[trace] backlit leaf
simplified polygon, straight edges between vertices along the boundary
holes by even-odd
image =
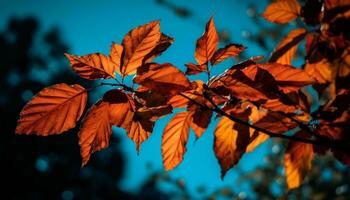
[[[107,78],[114,78],[116,77],[114,73],[116,69],[116,65],[112,62],[111,62],[110,58],[100,53],[90,54],[84,56],[80,56],[72,55],[65,53],[67,54],[65,54],[69,61],[73,69],[77,74],[83,78],[91,80],[94,80],[102,78],[106,79]]]
[[[216,50],[219,42],[219,38],[214,22],[213,18],[212,16],[206,25],[206,28],[204,34],[198,39],[196,43],[195,58],[198,64],[201,65],[209,62]]]
[[[302,184],[304,177],[305,177],[312,166],[313,154],[313,145],[311,144],[302,143],[298,142],[290,141],[289,142],[287,149],[285,153],[284,161],[285,171],[287,182],[288,189],[292,189],[298,187]],[[296,133],[298,134],[295,135],[301,137],[301,134]]]
[[[208,67],[206,63],[201,65],[197,65],[193,63],[188,63],[184,65],[187,67],[186,74],[189,75],[194,75],[198,74],[202,72],[208,71]]]
[[[159,21],[153,21],[149,23],[138,27],[134,29],[127,33],[124,38],[122,42],[124,49],[124,53],[121,71],[123,77],[124,76],[136,73],[136,69],[142,65],[144,57],[152,51],[157,45],[159,41],[161,36],[160,27]]]
[[[212,65],[214,65],[218,64],[223,61],[230,57],[236,56],[240,54],[241,52],[245,50],[245,47],[241,45],[237,44],[230,44],[228,45],[227,45],[223,48],[218,49],[214,54],[212,57],[210,61]]]
[[[270,57],[269,62],[274,62],[282,64],[291,65],[291,63],[297,49],[297,47],[299,43],[306,35],[306,30],[302,28],[292,30],[278,45],[273,52]]]
[[[301,7],[297,1],[298,0],[275,0],[277,1],[271,3],[265,10],[262,14],[262,17],[271,22],[282,24],[287,23],[295,19],[299,16],[301,9]]]
[[[157,44],[152,51],[145,56],[143,60],[143,63],[148,63],[152,61],[152,60],[160,55],[166,50],[168,49],[170,45],[174,42],[174,38],[168,36],[163,33],[162,33],[159,40]]]
[[[165,128],[164,133],[162,139],[162,152],[163,164],[166,170],[170,170],[180,164],[186,151],[186,145],[189,135],[190,124],[190,120],[191,112],[180,112],[173,117],[170,121]]]
[[[221,168],[221,177],[223,178],[228,170],[238,163],[240,159],[245,152],[250,139],[249,131],[249,127],[234,122],[226,117],[222,117],[218,123],[214,133],[215,140],[214,143],[214,151],[217,158],[220,164]],[[248,121],[249,114],[250,112],[246,110],[241,112],[235,111],[235,116],[245,121]]]
[[[176,95],[176,94],[185,90],[190,87],[190,83],[188,79],[183,72],[169,63],[161,64],[154,63],[150,63],[143,66],[139,68],[137,76],[132,80],[136,83],[148,88],[165,95],[170,96]]]
[[[82,166],[86,165],[89,160],[92,153],[96,152],[108,147],[111,134],[112,134],[112,128],[110,123],[109,114],[109,104],[100,100],[94,105],[90,108],[87,114],[83,119],[81,128],[79,134],[79,144],[81,148]]]
[[[63,83],[61,84],[57,84],[42,90],[28,102],[21,112],[16,129],[16,134],[34,134],[43,136],[59,134],[76,126],[76,122],[78,121],[82,114],[86,105],[87,99],[87,92],[83,87],[77,84],[73,85],[68,85]]]
[[[110,59],[115,65],[115,71],[121,74],[121,65],[123,50],[123,46],[115,43],[113,42],[111,46],[110,53]]]

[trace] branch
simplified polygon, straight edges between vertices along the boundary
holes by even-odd
[[[347,148],[337,145],[339,144],[334,144],[328,141],[320,140],[315,140],[304,138],[303,138],[292,136],[281,134],[274,133],[254,125],[250,124],[247,122],[233,116],[227,113],[218,107],[208,95],[204,94],[203,93],[203,97],[209,101],[214,107],[215,108],[209,108],[208,106],[204,105],[193,99],[181,93],[180,94],[181,96],[189,100],[202,108],[211,110],[228,118],[233,121],[244,125],[254,129],[264,134],[266,134],[272,137],[290,140],[294,141],[299,142],[316,145],[320,145],[322,146],[334,148],[342,150],[346,149]]]

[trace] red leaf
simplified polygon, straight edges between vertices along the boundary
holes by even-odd
[[[162,54],[164,51],[168,49],[170,45],[174,42],[174,38],[168,36],[162,33],[160,38],[157,44],[154,49],[144,57],[143,62],[144,63],[148,63],[150,62],[155,58]]]
[[[76,122],[78,121],[82,114],[86,105],[87,99],[87,92],[83,87],[77,84],[71,86],[63,83],[61,84],[57,84],[42,90],[28,102],[21,112],[16,129],[16,134],[34,134],[42,136],[57,134],[59,134],[76,126]]]
[[[121,73],[121,65],[123,53],[123,49],[124,49],[122,45],[117,44],[113,42],[111,46],[110,53],[110,60],[114,63],[115,67],[115,71],[117,71],[120,75]]]

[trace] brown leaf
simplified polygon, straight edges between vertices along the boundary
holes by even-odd
[[[320,61],[319,62],[310,64],[308,61],[305,65],[305,72],[309,74],[311,77],[315,79],[317,83],[322,84],[328,83],[332,82],[333,79],[335,74],[334,75],[334,71],[332,69],[331,64],[326,60],[328,59],[324,59]]]
[[[267,63],[265,64],[257,64],[253,66],[250,66],[242,70],[246,76],[247,76],[252,79],[256,74],[259,68],[266,70],[273,76],[277,83],[279,87],[283,92],[287,93],[291,92],[296,91],[302,87],[309,85],[314,83],[314,81],[304,70],[293,67],[289,65],[284,65],[276,63]]]
[[[123,53],[123,49],[124,49],[122,45],[117,44],[113,42],[111,46],[110,53],[109,58],[110,56],[110,60],[114,63],[115,67],[115,71],[117,71],[120,75],[121,73],[121,64]]]
[[[219,37],[215,27],[215,26],[213,18],[212,16],[206,25],[206,28],[204,34],[198,39],[196,43],[195,58],[198,64],[200,65],[208,63],[214,54],[219,42]]]
[[[188,63],[184,65],[187,67],[186,74],[189,75],[194,75],[198,74],[202,72],[208,71],[208,67],[206,63],[201,65],[197,65],[193,63]]]
[[[285,154],[284,161],[285,170],[287,182],[288,189],[291,189],[299,187],[302,183],[304,178],[305,177],[312,166],[313,154],[313,148],[312,144],[308,144],[299,142],[289,141],[289,143]],[[300,134],[300,132],[294,134],[299,137],[302,137],[303,134]]]
[[[138,27],[130,31],[124,38],[122,42],[124,49],[124,53],[121,71],[123,77],[124,76],[136,73],[136,69],[143,64],[143,60],[157,45],[161,37],[160,26],[158,19],[157,21],[153,21],[149,23]]]
[[[73,85],[68,85],[63,83],[61,84],[57,84],[42,90],[28,102],[21,112],[16,129],[16,134],[27,134],[25,135],[34,134],[44,136],[56,134],[59,134],[76,126],[76,122],[78,121],[82,114],[86,105],[87,99],[87,92],[83,87],[77,84]]]
[[[298,0],[276,0],[276,1],[270,4],[269,5],[262,14],[262,17],[271,22],[282,24],[287,23],[295,19],[300,15],[301,7],[297,1]]]
[[[223,178],[228,170],[238,163],[240,159],[245,152],[250,139],[249,127],[238,123],[233,122],[233,121],[226,117],[222,117],[218,123],[214,133],[215,140],[214,143],[214,151],[217,158],[220,164],[221,168],[221,178]],[[247,122],[250,112],[247,110],[233,110],[235,116]],[[229,113],[232,114],[232,111]]]
[[[233,57],[238,55],[247,48],[239,44],[230,44],[228,45],[227,45],[223,48],[218,49],[214,54],[211,59],[210,61],[212,65],[214,65],[218,64],[223,61],[230,57]]]
[[[80,56],[72,55],[65,53],[67,54],[65,54],[69,61],[73,69],[77,74],[83,78],[90,80],[94,80],[102,78],[106,79],[107,78],[114,78],[116,77],[114,73],[116,69],[116,67],[114,63],[106,56],[100,53],[89,54],[84,56]]]
[[[173,96],[180,92],[185,91],[190,86],[190,82],[183,72],[169,63],[161,64],[154,63],[150,63],[143,66],[139,68],[137,76],[132,80],[136,83],[153,90],[167,96]]]
[[[163,33],[162,33],[158,42],[154,49],[144,57],[143,62],[144,63],[148,63],[152,61],[152,60],[160,55],[166,50],[167,50],[174,41],[174,38],[170,37]]]
[[[203,88],[204,82],[200,80],[197,80],[191,83],[191,88],[188,90],[181,93],[191,99],[195,99],[199,96],[197,95],[201,95],[203,91]],[[169,100],[168,104],[172,106],[174,108],[180,108],[185,107],[189,104],[189,100],[186,98],[180,95],[176,95],[172,97]]]
[[[87,114],[83,119],[81,128],[79,134],[79,144],[81,148],[82,166],[86,165],[89,160],[92,153],[96,152],[108,147],[110,138],[112,131],[109,116],[109,104],[100,100],[94,105],[90,108]]]
[[[154,122],[147,119],[138,118],[138,116],[139,115],[135,114],[130,127],[131,128],[127,129],[127,133],[128,137],[134,141],[136,145],[136,149],[138,154],[140,150],[140,145],[146,140],[148,139],[152,132],[154,124]]]
[[[181,112],[176,114],[166,126],[164,132],[162,139],[162,152],[163,164],[166,170],[170,170],[174,168],[179,164],[180,164],[186,151],[186,144],[189,136],[190,120],[191,112]]]
[[[274,50],[271,55],[269,61],[270,62],[275,62],[281,64],[291,65],[291,63],[297,49],[297,47],[301,40],[303,40],[307,33],[306,29],[300,28],[299,29],[295,29],[290,32],[289,33],[278,45]]]
[[[211,120],[211,117],[213,113],[211,110],[205,110],[197,109],[191,116],[190,121],[191,119],[190,125],[194,132],[197,138],[200,138],[207,128]]]
[[[130,128],[131,124],[134,114],[136,108],[135,107],[135,103],[131,96],[132,95],[127,94],[121,90],[119,89],[113,89],[105,93],[102,100],[109,105],[109,115],[110,123],[118,127],[121,127],[127,130]]]

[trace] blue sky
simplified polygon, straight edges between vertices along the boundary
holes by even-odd
[[[161,31],[175,38],[174,44],[160,57],[155,61],[160,63],[170,62],[184,71],[184,63],[195,61],[193,56],[196,40],[203,32],[206,21],[213,15],[218,30],[229,30],[233,42],[248,46],[247,54],[251,56],[267,54],[254,44],[247,41],[242,35],[242,31],[257,31],[246,12],[248,4],[258,2],[251,0],[246,1],[232,0],[190,0],[170,1],[175,4],[193,11],[193,17],[189,19],[182,19],[175,15],[172,11],[157,4],[153,0],[103,1],[95,1],[79,0],[73,1],[63,0],[59,1],[27,0],[2,0],[0,4],[0,24],[1,30],[5,26],[8,18],[12,16],[20,17],[35,16],[40,19],[41,27],[44,31],[56,26],[61,30],[64,40],[72,48],[69,53],[81,55],[96,52],[108,53],[110,45],[112,41],[120,43],[125,34],[132,28],[156,19],[161,19]],[[212,123],[203,136],[198,141],[194,142],[194,134],[191,135],[187,146],[188,150],[181,165],[169,173],[171,176],[184,178],[192,193],[199,186],[205,185],[211,191],[221,186],[230,186],[236,191],[247,191],[246,185],[237,185],[235,181],[239,175],[235,170],[231,170],[222,182],[220,178],[220,169],[212,150],[213,142],[213,133],[216,123]],[[149,173],[145,166],[150,162],[155,170],[163,170],[160,149],[162,132],[167,122],[173,116],[171,115],[157,122],[156,126],[152,135],[141,147],[140,155],[136,154],[135,146],[120,128],[115,132],[122,137],[121,149],[125,154],[127,162],[126,172],[120,186],[124,189],[130,191],[136,191]],[[266,153],[268,145],[264,144],[254,152],[245,155],[237,166],[244,170],[251,170],[264,163],[263,158]],[[216,67],[217,72],[223,71],[237,61],[230,60]],[[259,9],[260,13],[264,7],[263,5]]]

